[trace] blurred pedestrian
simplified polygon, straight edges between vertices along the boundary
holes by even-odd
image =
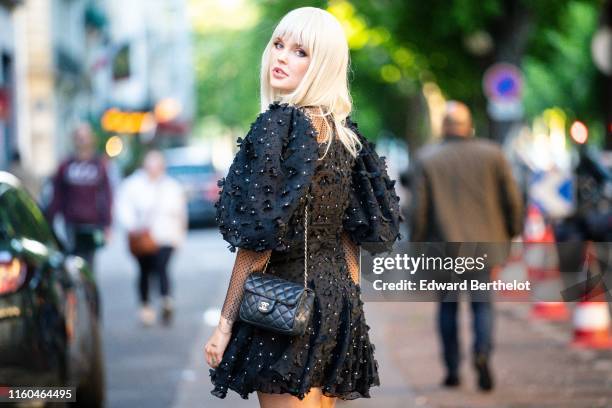
[[[455,243],[470,242],[505,243],[521,233],[523,226],[523,205],[520,192],[501,149],[494,143],[474,137],[471,114],[467,106],[461,102],[451,101],[446,104],[443,122],[443,139],[440,143],[425,147],[419,153],[415,164],[414,197],[411,212],[411,241],[418,241]],[[478,385],[481,390],[491,390],[494,386],[489,364],[493,343],[492,339],[493,315],[492,305],[487,297],[478,299],[471,295],[471,307],[473,315],[473,327],[475,339],[473,347],[474,364],[478,374]],[[447,373],[443,383],[446,386],[457,386],[460,382],[459,373],[460,351],[457,320],[458,302],[454,301],[440,301],[438,313],[438,325]]]
[[[73,132],[74,154],[69,157],[61,163],[52,180],[52,197],[46,212],[47,216],[52,224],[56,215],[61,214],[64,220],[65,234],[69,251],[84,258],[93,270],[95,252],[110,236],[112,200],[112,192],[108,176],[106,160],[96,152],[95,139],[93,132],[89,124],[83,122],[78,124]]]
[[[138,169],[119,186],[116,205],[116,217],[128,232],[130,250],[138,262],[139,267],[138,288],[141,306],[139,313],[140,320],[145,325],[152,325],[156,319],[156,312],[150,304],[149,286],[151,278],[156,277],[159,282],[160,291],[163,298],[162,305],[162,319],[165,324],[170,323],[174,310],[170,279],[168,271],[168,264],[173,251],[182,244],[186,236],[187,224],[186,197],[179,183],[166,174],[164,157],[158,150],[151,150],[145,156],[142,169]]]
[[[578,146],[577,162],[574,169],[575,185],[575,210],[565,218],[554,220],[556,244],[560,271],[564,281],[565,289],[563,293],[565,300],[570,301],[578,300],[588,295],[588,291],[592,290],[591,280],[599,281],[599,275],[592,272],[599,270],[609,272],[612,259],[612,249],[609,244],[612,240],[612,173],[602,164],[598,153],[588,145],[582,144]],[[612,273],[604,273],[603,279],[606,287],[612,287]],[[609,300],[612,300],[612,291],[606,291]],[[594,255],[590,259],[586,259],[589,251]],[[591,264],[584,264],[588,260]]]

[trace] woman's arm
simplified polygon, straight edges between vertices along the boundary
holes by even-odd
[[[233,324],[237,318],[244,291],[244,283],[250,273],[263,270],[271,254],[271,250],[259,252],[242,248],[238,248],[237,254],[228,287],[220,318],[219,325],[220,330],[225,333],[231,332]]]
[[[358,245],[353,242],[347,233],[343,231],[341,235],[342,242],[344,250],[347,266],[351,277],[356,284],[360,284],[360,268],[359,249]]]
[[[222,308],[221,315],[218,325],[204,347],[204,352],[207,363],[213,368],[218,367],[231,337],[232,326],[237,317],[244,292],[244,283],[250,272],[263,270],[271,254],[271,250],[260,252],[249,250],[242,248],[238,248],[236,257],[224,303]]]

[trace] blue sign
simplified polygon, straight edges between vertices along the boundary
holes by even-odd
[[[523,78],[519,68],[514,65],[506,63],[497,63],[490,67],[485,73],[483,80],[483,88],[487,97],[491,100],[499,102],[516,102],[520,101],[522,94],[523,82]]]
[[[571,214],[575,208],[574,181],[571,174],[557,170],[550,170],[535,173],[530,181],[528,189],[528,194],[532,202],[539,206],[546,215],[552,218],[562,218]]]

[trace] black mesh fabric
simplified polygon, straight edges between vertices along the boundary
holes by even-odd
[[[221,316],[225,318],[228,325],[231,326],[237,318],[241,301],[244,293],[244,283],[249,274],[255,271],[262,271],[271,254],[271,250],[260,252],[239,248],[237,252],[228,287],[222,309]]]

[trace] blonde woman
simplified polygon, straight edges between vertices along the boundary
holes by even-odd
[[[261,68],[261,112],[243,141],[239,140],[240,148],[226,177],[218,183],[223,187],[217,205],[217,219],[221,233],[233,252],[238,249],[219,323],[204,349],[214,387],[212,394],[223,399],[230,388],[245,398],[256,390],[261,407],[333,407],[337,399],[370,398],[369,387],[379,385],[378,366],[370,340],[360,297],[359,245],[374,253],[389,249],[399,237],[399,200],[382,161],[348,116],[352,109],[348,85],[349,49],[340,23],[331,14],[318,8],[306,7],[291,11],[280,21],[263,53]],[[244,283],[250,272],[264,271],[291,281],[303,283],[306,275],[308,287],[315,291],[314,308],[305,334],[300,336],[281,335],[249,324],[238,319]],[[308,205],[307,230],[308,275],[305,274],[304,209]]]

